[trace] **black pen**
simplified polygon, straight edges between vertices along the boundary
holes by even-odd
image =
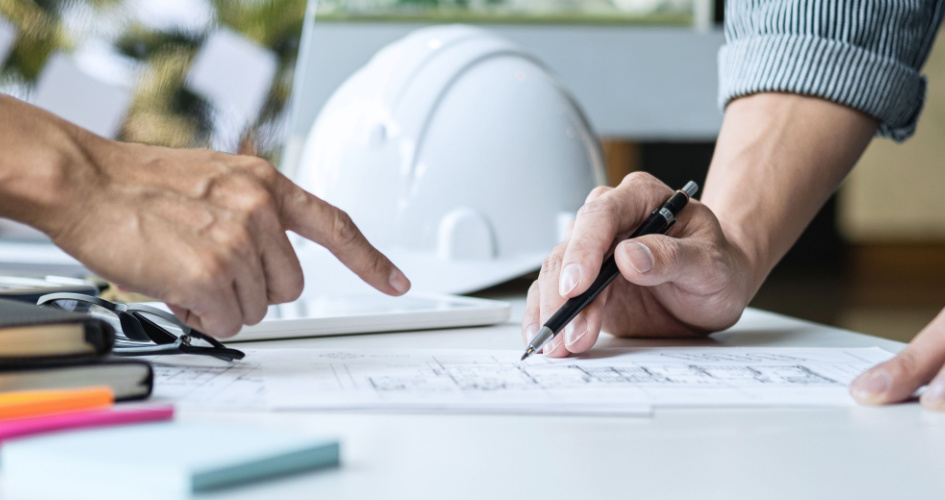
[[[619,269],[612,254],[603,264],[598,276],[587,291],[578,296],[567,300],[563,306],[548,320],[531,341],[521,359],[524,360],[533,353],[538,351],[563,329],[581,311],[589,305],[619,274]],[[629,238],[633,238],[650,234],[665,233],[676,223],[676,217],[686,205],[691,197],[698,191],[698,185],[690,180],[683,188],[675,192],[661,207],[654,210],[646,220]]]

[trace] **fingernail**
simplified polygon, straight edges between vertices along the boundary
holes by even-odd
[[[407,292],[410,288],[410,283],[406,276],[398,269],[395,268],[391,273],[389,279],[390,284],[398,293],[402,294]]]
[[[945,381],[936,381],[928,386],[920,399],[922,405],[927,408],[937,410],[945,410]]]
[[[526,340],[526,344],[530,343],[534,338],[539,330],[539,325],[533,324],[526,328],[525,334]]]
[[[583,337],[586,334],[588,327],[587,323],[583,316],[580,314],[572,320],[567,326],[565,330],[565,342],[566,346],[570,347]]]
[[[654,262],[653,254],[647,246],[638,242],[629,242],[623,245],[624,254],[633,268],[640,273],[647,273],[653,268]]]
[[[579,266],[575,264],[570,264],[564,268],[559,279],[559,293],[561,296],[565,296],[579,284],[581,280],[581,274]]]
[[[882,369],[862,375],[854,381],[853,386],[851,391],[854,397],[862,402],[881,402],[883,397],[890,388],[892,381],[890,375]]]

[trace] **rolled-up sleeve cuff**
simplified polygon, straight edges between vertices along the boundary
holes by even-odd
[[[913,134],[926,95],[926,80],[917,71],[891,58],[849,44],[812,36],[784,35],[767,35],[738,40],[724,46],[719,53],[719,106],[724,109],[732,99],[761,92],[787,92],[820,97],[862,111],[882,121],[877,135],[901,141]]]

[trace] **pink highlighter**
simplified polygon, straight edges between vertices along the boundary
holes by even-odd
[[[108,409],[71,412],[38,417],[6,420],[0,420],[0,443],[12,438],[63,430],[78,429],[168,420],[173,418],[174,410],[172,406],[121,410]]]

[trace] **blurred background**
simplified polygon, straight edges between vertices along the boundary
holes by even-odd
[[[286,108],[306,5],[305,0],[233,1],[221,0],[0,0],[0,54],[4,60],[0,77],[0,91],[46,108],[107,138],[177,147],[210,147],[224,151],[257,154],[278,162],[286,116]]]
[[[715,55],[723,42],[724,3],[712,0],[322,0],[315,9],[303,0],[0,0],[0,90],[54,112],[109,138],[179,147],[203,147],[262,156],[291,172],[307,132],[330,94],[381,47],[424,25],[459,22],[483,25],[529,50],[550,67],[581,104],[601,139],[610,184],[635,170],[649,171],[672,186],[704,181],[721,118],[716,102],[717,80]],[[757,307],[898,340],[908,340],[945,305],[945,158],[945,39],[939,37],[925,70],[929,77],[928,100],[915,137],[903,144],[876,139],[854,172],[769,279],[752,304]],[[14,225],[2,225],[6,237],[36,236]]]

